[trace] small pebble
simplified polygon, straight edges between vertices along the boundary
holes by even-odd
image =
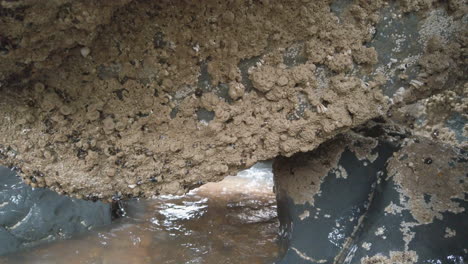
[[[45,85],[42,83],[39,82],[34,85],[34,90],[38,93],[43,93],[45,89]]]
[[[73,108],[70,107],[66,105],[64,105],[60,107],[60,110],[61,114],[65,115],[65,116],[69,115],[73,113]]]
[[[240,98],[244,95],[245,91],[245,87],[240,83],[235,82],[231,82],[229,85],[229,89],[228,93],[231,98],[231,99],[236,100]]]
[[[116,123],[115,128],[116,130],[121,132],[125,130],[126,129],[126,125],[122,122],[121,123],[120,121]]]
[[[224,22],[229,23],[227,24],[233,23],[233,22],[235,18],[235,17],[234,13],[230,11],[227,11],[223,14],[223,18]]]
[[[429,156],[428,158],[426,158],[424,159],[424,163],[429,165],[432,164],[433,161],[432,160]]]
[[[114,168],[109,168],[106,172],[107,176],[110,177],[114,177],[116,174],[116,169]]]
[[[114,120],[112,118],[108,117],[107,118],[103,120],[103,126],[105,130],[110,130],[108,131],[114,130],[115,126]]]
[[[283,75],[282,76],[281,75],[277,81],[278,85],[282,86],[286,86],[287,85],[289,81],[287,77]]]
[[[48,160],[52,159],[53,156],[51,152],[49,151],[44,151],[43,156],[44,154],[44,157]]]
[[[91,50],[87,47],[82,47],[84,48],[81,48],[80,52],[83,57],[85,58],[90,54]]]
[[[96,110],[92,111],[91,111],[86,114],[86,116],[90,121],[94,121],[98,119],[100,116],[100,112]]]

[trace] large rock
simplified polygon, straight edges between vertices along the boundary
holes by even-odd
[[[328,142],[312,152],[297,154],[290,158],[277,158],[274,163],[274,173],[278,202],[278,208],[283,238],[288,251],[280,263],[462,263],[466,257],[466,246],[468,210],[467,156],[465,152],[449,145],[435,143],[423,138],[412,137],[398,131],[383,132],[379,124],[364,132],[367,136],[351,133]]]
[[[101,1],[97,2],[61,0],[48,2],[19,0],[0,2],[0,164],[17,168],[24,181],[34,186],[47,187],[66,194],[91,199],[106,199],[185,192],[207,182],[220,180],[260,161],[312,150],[328,139],[386,113],[388,106],[412,102],[449,88],[455,91],[452,110],[462,114],[467,105],[463,99],[466,63],[466,6],[455,0],[449,2],[409,0],[389,1],[201,1]]]
[[[92,228],[104,225],[110,224],[111,220],[111,210],[109,205],[98,202],[84,201],[60,195],[48,189],[38,188],[35,189],[21,182],[21,178],[15,175],[15,173],[4,167],[0,167],[0,255],[16,251],[22,249],[58,239],[69,238],[71,235],[84,232]]]

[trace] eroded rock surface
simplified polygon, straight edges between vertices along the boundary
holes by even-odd
[[[467,249],[464,240],[467,235],[466,226],[468,204],[467,201],[468,187],[466,179],[467,163],[467,154],[459,148],[434,142],[424,138],[414,137],[402,130],[380,125],[375,123],[369,123],[366,128],[329,141],[312,152],[297,154],[289,158],[276,158],[274,164],[274,172],[280,220],[284,239],[289,246],[282,263],[462,263],[466,258]],[[378,144],[364,144],[373,141]]]
[[[387,19],[380,13],[396,3],[405,12],[419,10],[422,14],[434,8],[444,8],[460,24],[465,7],[452,0],[447,5],[429,1],[353,1],[341,6],[331,1],[206,1],[199,3],[188,1],[117,1],[110,4],[87,4],[82,1],[55,1],[47,6],[39,8],[40,3],[25,1],[2,2],[1,46],[2,50],[0,100],[0,163],[18,169],[26,182],[34,186],[46,186],[62,193],[80,197],[105,199],[184,192],[207,182],[219,180],[258,161],[312,150],[325,141],[368,120],[386,114],[390,100],[383,95],[384,84],[391,78],[379,69],[379,51],[371,45],[377,24]],[[449,48],[428,48],[427,53],[438,53],[422,62],[427,81],[412,82],[428,96],[448,83],[459,83],[463,66],[464,38],[460,36]],[[412,89],[407,89],[399,103],[413,100]],[[431,71],[434,61],[442,63],[439,68]],[[453,35],[463,31],[464,27],[454,27]]]

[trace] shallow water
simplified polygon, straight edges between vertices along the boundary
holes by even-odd
[[[258,164],[250,169],[239,173],[236,177],[228,177],[218,184],[209,183],[183,196],[164,196],[148,200],[133,200],[125,204],[126,216],[117,220],[111,225],[71,239],[52,243],[0,258],[0,263],[68,263],[94,263],[98,264],[139,263],[237,263],[273,263],[281,253],[277,240],[278,226],[275,197],[272,191],[273,187],[271,168],[270,164]]]

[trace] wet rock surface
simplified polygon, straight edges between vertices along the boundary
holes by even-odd
[[[277,192],[279,217],[283,234],[288,250],[284,258],[280,263],[463,263],[467,255],[467,250],[465,240],[468,234],[466,230],[467,213],[467,153],[458,148],[405,134],[403,130],[385,130],[377,125],[370,130],[360,132],[368,135],[349,134],[326,143],[313,152],[298,154],[290,158],[277,158],[274,165],[275,181]],[[297,196],[297,190],[307,184],[320,186],[313,192],[307,193],[308,199]],[[376,136],[374,131],[384,131]],[[372,141],[376,144],[364,144]]]
[[[134,197],[150,197],[165,194],[182,194],[208,183],[220,180],[260,161],[278,157],[275,165],[279,210],[285,241],[289,246],[283,263],[371,263],[388,262],[407,263],[447,261],[456,263],[467,251],[459,237],[467,237],[460,223],[466,219],[466,166],[467,112],[466,56],[467,34],[467,6],[464,0],[328,1],[155,1],[124,0],[111,3],[61,0],[45,3],[19,0],[0,2],[0,164],[16,169],[24,182],[34,187],[47,187],[62,194],[92,200],[119,201]],[[230,223],[254,223],[273,218],[271,201],[240,201],[226,203]],[[206,204],[201,200],[185,202],[174,197],[169,207],[160,206],[156,209],[165,212],[193,205],[198,213]],[[148,252],[139,252],[130,261],[148,261]],[[118,250],[104,259],[112,263],[124,256]],[[30,229],[14,225],[18,236],[27,237]],[[37,224],[51,216],[51,211],[35,215]],[[317,244],[310,245],[309,233],[316,237]],[[13,212],[5,221],[17,221]],[[35,237],[46,236],[39,228]],[[12,248],[24,242],[15,242],[7,246]]]
[[[100,226],[110,224],[111,220],[111,210],[109,205],[98,202],[84,201],[59,195],[51,190],[45,189],[35,189],[23,183],[15,173],[4,167],[0,167],[0,255],[2,255],[56,240],[64,239]]]

